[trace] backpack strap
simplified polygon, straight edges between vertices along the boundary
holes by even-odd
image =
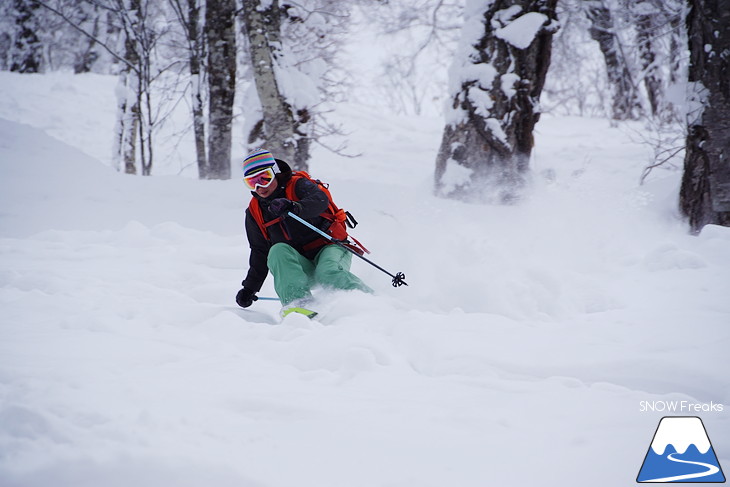
[[[264,222],[261,207],[259,202],[254,196],[249,203],[249,211],[257,224],[262,234],[266,240],[270,240],[268,232],[268,227],[280,223],[284,236],[289,241],[290,237],[281,217],[278,217],[268,222]]]
[[[294,171],[286,187],[286,198],[292,201],[298,201],[299,199],[296,194],[295,189],[297,181],[303,177],[300,171]]]
[[[262,211],[258,201],[254,196],[249,203],[249,209],[250,213],[254,219],[258,226],[262,234],[266,240],[270,240],[269,239],[267,228],[263,219]]]

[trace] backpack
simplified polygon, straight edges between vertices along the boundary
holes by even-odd
[[[300,179],[304,178],[315,184],[328,198],[328,207],[320,216],[329,222],[326,228],[321,229],[326,233],[359,255],[370,252],[358,241],[353,237],[349,236],[347,229],[356,227],[358,223],[349,211],[342,210],[334,203],[329,189],[329,185],[313,178],[305,171],[294,171],[286,189],[286,198],[293,201],[299,200],[295,192],[296,184]],[[249,204],[249,210],[264,237],[270,241],[267,227],[282,222],[280,217],[265,223],[259,202],[256,198],[252,198]],[[323,236],[304,246],[303,250],[307,251],[330,243]],[[289,238],[284,227],[282,227],[286,238]],[[355,243],[349,242],[348,237]]]

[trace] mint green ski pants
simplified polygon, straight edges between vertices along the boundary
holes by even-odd
[[[351,264],[352,256],[350,252],[336,245],[325,245],[312,260],[307,259],[289,245],[284,243],[277,243],[272,246],[269,252],[267,261],[268,267],[273,276],[275,290],[283,306],[295,300],[311,297],[311,288],[315,285],[337,289],[348,290],[360,290],[365,292],[372,293],[372,289],[356,276],[349,271]]]

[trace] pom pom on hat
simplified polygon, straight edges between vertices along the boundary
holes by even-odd
[[[276,162],[275,159],[271,153],[265,149],[259,148],[254,151],[244,159],[243,167],[244,175],[246,176],[254,173],[266,168],[275,166]]]

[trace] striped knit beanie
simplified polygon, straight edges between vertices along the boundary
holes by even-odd
[[[276,162],[272,154],[264,149],[260,148],[255,150],[244,159],[243,167],[244,177],[266,168],[275,166]]]

